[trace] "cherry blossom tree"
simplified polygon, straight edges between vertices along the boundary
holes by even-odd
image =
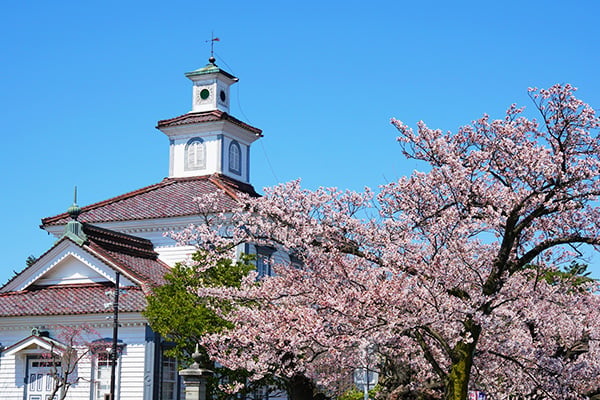
[[[573,96],[575,89],[568,85],[556,85],[547,90],[530,89],[529,94],[540,116],[539,121],[526,118],[521,107],[511,106],[502,120],[492,120],[486,115],[454,134],[428,128],[422,121],[415,132],[398,120],[393,119],[404,156],[424,163],[424,169],[381,187],[378,192],[343,192],[336,189],[304,190],[296,180],[267,190],[261,199],[243,199],[239,209],[181,233],[179,240],[196,242],[220,257],[233,254],[237,244],[250,242],[278,249],[272,260],[275,275],[257,280],[252,272],[238,288],[197,288],[198,295],[227,299],[233,306],[223,317],[232,322],[233,329],[205,336],[201,342],[218,363],[251,371],[257,379],[271,372],[291,380],[305,376],[328,389],[356,367],[371,363],[379,369],[385,394],[392,399],[412,398],[465,400],[468,390],[483,390],[493,398],[553,399],[584,398],[600,393],[600,304],[595,283],[555,272],[581,258],[581,246],[599,246],[600,142],[596,134],[600,123],[592,108]],[[376,348],[376,357],[368,357],[368,348]]]

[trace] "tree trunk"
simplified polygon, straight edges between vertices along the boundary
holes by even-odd
[[[295,375],[289,379],[286,383],[289,400],[313,400],[314,396],[314,385],[310,379],[303,375]]]
[[[465,321],[465,331],[470,333],[473,340],[469,343],[462,341],[457,344],[454,349],[453,360],[447,380],[447,385],[445,397],[446,400],[465,400],[467,399],[471,368],[472,368],[474,354],[481,331],[481,327],[470,320]]]

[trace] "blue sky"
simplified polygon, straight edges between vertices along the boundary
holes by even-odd
[[[80,206],[158,182],[168,175],[168,139],[154,128],[157,121],[187,113],[191,107],[191,83],[182,74],[207,64],[211,31],[222,40],[215,46],[217,64],[241,79],[232,93],[232,114],[264,130],[264,138],[252,145],[251,181],[257,189],[300,177],[306,187],[334,186],[359,190],[366,186],[373,187],[411,172],[417,165],[404,160],[394,139],[397,133],[388,121],[393,116],[415,126],[422,119],[430,126],[452,131],[485,113],[498,118],[512,102],[532,108],[526,92],[529,86],[543,87],[568,82],[579,88],[578,97],[600,109],[600,23],[600,1],[407,2],[397,1],[305,1],[301,2],[155,1],[52,2],[27,0],[6,2],[2,7],[3,21],[0,25],[0,94],[2,191],[0,213],[2,222],[0,282],[5,282],[30,254],[38,256],[50,247],[54,239],[38,228],[41,218],[61,213],[72,203],[73,186],[78,185]],[[593,275],[600,279],[600,262],[592,260]]]

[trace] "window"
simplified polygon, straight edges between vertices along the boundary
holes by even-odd
[[[270,263],[270,260],[268,256],[262,254],[258,254],[257,257],[256,262],[256,266],[258,275],[257,278],[261,278],[265,276],[269,276],[272,275],[272,271]]]
[[[177,362],[175,358],[163,356],[161,366],[161,378],[160,382],[161,392],[160,400],[175,400],[177,397],[178,382],[177,381],[178,376],[177,369]]]
[[[108,352],[101,352],[96,354],[95,355],[95,370],[94,374],[95,400],[104,400],[110,393],[110,385],[111,375],[112,361]],[[116,388],[114,392],[119,393]],[[117,387],[118,377],[115,386]],[[117,393],[114,397],[118,398]]]
[[[304,266],[304,264],[301,259],[298,255],[292,253],[292,254],[289,255],[290,260],[290,264],[293,268],[298,269],[302,269]]]
[[[185,170],[193,170],[204,169],[206,165],[206,150],[204,141],[200,138],[191,138],[187,143],[185,149]]]
[[[93,400],[105,400],[110,395],[110,384],[113,361],[111,360],[110,351],[112,344],[112,339],[103,338],[93,341],[94,345],[92,349],[93,371],[92,369],[93,396]],[[115,377],[115,396],[114,400],[119,400],[120,373],[121,367],[121,354],[123,353],[125,345],[120,339],[117,348],[117,355]]]
[[[264,246],[256,246],[256,261],[257,279],[273,275],[271,255],[276,251],[273,248]]]
[[[234,140],[230,143],[229,148],[229,171],[238,175],[241,175],[241,150],[240,146],[238,142]]]

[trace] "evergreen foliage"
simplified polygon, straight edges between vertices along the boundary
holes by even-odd
[[[173,346],[164,351],[165,356],[178,358],[180,367],[184,368],[193,362],[192,355],[201,337],[207,334],[220,332],[234,326],[219,315],[216,309],[226,313],[230,306],[227,301],[198,296],[195,291],[201,287],[239,287],[242,280],[251,271],[255,269],[253,262],[254,257],[250,255],[243,255],[236,262],[228,258],[221,258],[210,268],[201,270],[179,263],[165,276],[167,283],[154,289],[153,294],[147,298],[148,304],[144,314],[153,330]],[[213,399],[222,399],[237,398],[237,394],[230,394],[227,389],[227,382],[246,382],[249,372],[240,369],[232,370],[215,365],[209,358],[203,348],[199,347],[202,360],[202,367],[215,371],[215,377],[209,381],[207,389]],[[255,390],[275,383],[266,378],[248,385],[239,392],[250,398]],[[196,266],[206,264],[207,252],[200,250],[191,256]]]
[[[167,283],[154,289],[153,294],[147,298],[148,304],[144,314],[153,330],[174,345],[164,353],[168,356],[175,357],[185,364],[193,362],[191,356],[201,336],[210,333],[215,333],[232,326],[229,322],[217,315],[212,307],[228,307],[226,302],[197,296],[194,290],[202,286],[217,287],[239,287],[242,278],[255,268],[252,262],[252,256],[244,255],[237,261],[225,258],[218,260],[215,266],[201,272],[178,262],[165,277]],[[198,264],[202,264],[206,258],[205,252],[199,251],[192,256],[193,261]],[[204,366],[208,368],[212,366],[208,358],[204,357]]]

